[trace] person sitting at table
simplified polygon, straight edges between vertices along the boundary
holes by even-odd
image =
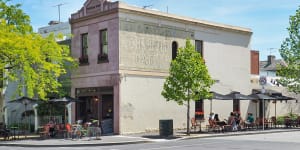
[[[220,126],[222,126],[226,125],[225,121],[220,121],[218,114],[215,114],[214,120],[215,124],[216,124]]]
[[[232,131],[237,131],[237,126],[235,116],[233,112],[231,112],[229,117],[228,118],[228,125],[232,125],[231,126]]]
[[[47,125],[49,126],[49,129],[50,137],[54,137],[55,135],[55,129],[56,123],[53,117],[50,117],[50,119]]]
[[[240,129],[242,122],[242,118],[239,112],[236,112],[235,115],[235,119],[237,127],[239,127]]]
[[[214,118],[215,114],[212,112],[210,113],[208,118],[210,119],[208,120],[214,120]]]
[[[215,113],[214,122],[217,126],[218,128],[219,126],[219,128],[223,133],[225,131],[225,127],[223,127],[227,124],[226,123],[225,121],[220,121],[219,116],[220,115],[216,114]]]
[[[246,118],[245,125],[247,126],[252,125],[254,122],[254,118],[252,113],[248,113],[247,120]]]

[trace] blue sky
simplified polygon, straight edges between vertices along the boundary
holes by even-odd
[[[266,60],[268,54],[276,55],[276,58],[280,58],[278,50],[282,42],[288,35],[286,28],[289,26],[289,16],[294,15],[300,4],[300,0],[183,0],[120,0],[126,3],[140,7],[148,5],[153,5],[149,8],[166,12],[168,7],[168,12],[173,14],[221,23],[249,28],[253,30],[251,45],[251,49],[260,51],[260,60]],[[13,3],[22,3],[22,8],[31,18],[32,25],[35,31],[40,27],[46,26],[50,20],[58,20],[58,8],[54,5],[65,4],[60,7],[61,15],[61,21],[68,21],[70,14],[75,12],[81,8],[85,0],[12,0]]]

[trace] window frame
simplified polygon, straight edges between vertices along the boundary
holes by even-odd
[[[200,52],[200,54],[203,59],[203,40],[195,40],[195,49],[199,54]],[[199,48],[197,43],[201,44],[200,45],[200,46]]]
[[[82,33],[81,35],[80,33],[81,47],[81,55],[79,59],[79,64],[82,65],[87,65],[89,64],[88,57],[88,33]]]
[[[195,101],[195,119],[198,120],[205,120],[204,113],[204,100],[202,99],[198,99],[200,100]]]
[[[172,60],[173,60],[177,57],[178,49],[178,42],[174,41],[172,43]]]
[[[108,55],[109,51],[108,46],[108,31],[106,27],[105,29],[103,29],[99,30],[99,50],[98,59],[98,63],[101,63],[108,62]],[[105,32],[105,40],[103,40],[104,38],[103,39],[104,34]],[[104,47],[106,46],[106,51]]]

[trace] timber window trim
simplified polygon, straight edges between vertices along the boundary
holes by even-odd
[[[99,31],[99,42],[100,50],[98,56],[98,63],[105,63],[109,62],[108,59],[108,55],[109,51],[108,46],[108,31],[107,29],[103,29]]]

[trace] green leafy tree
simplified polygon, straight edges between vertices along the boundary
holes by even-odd
[[[282,77],[279,81],[281,84],[288,87],[289,91],[296,93],[300,93],[300,5],[297,11],[296,9],[296,13],[294,16],[290,16],[289,22],[291,26],[287,28],[289,35],[283,42],[279,51],[280,51],[281,56],[287,64],[287,66],[279,66],[278,75]]]
[[[180,105],[187,104],[187,134],[190,135],[190,101],[196,101],[202,98],[207,98],[211,96],[209,92],[211,85],[215,82],[211,78],[209,74],[206,66],[202,58],[199,53],[195,51],[195,47],[191,44],[190,40],[186,40],[186,46],[183,48],[179,48],[178,54],[176,58],[172,61],[170,66],[169,75],[166,79],[163,88],[162,94],[166,99],[168,101],[172,100],[176,102]]]
[[[12,0],[0,0],[0,19],[1,19],[6,22],[7,25],[12,25],[16,27],[16,31],[17,30],[22,33],[28,32],[32,32],[32,28],[30,24],[30,17],[21,10],[23,9],[20,9],[21,5],[21,4],[12,5],[8,5],[6,4]]]
[[[16,94],[21,95],[25,95],[29,97],[38,97],[42,99],[46,98],[48,93],[58,93],[58,90],[62,85],[57,79],[66,73],[66,63],[69,68],[73,68],[77,66],[76,62],[70,55],[70,51],[68,46],[60,45],[56,42],[56,38],[62,38],[61,35],[56,37],[52,34],[45,38],[41,37],[41,35],[32,32],[32,29],[29,23],[31,19],[19,8],[20,4],[7,6],[7,1],[0,0],[0,68],[3,69],[4,75],[1,77],[3,81],[16,82],[18,87],[17,86]]]

